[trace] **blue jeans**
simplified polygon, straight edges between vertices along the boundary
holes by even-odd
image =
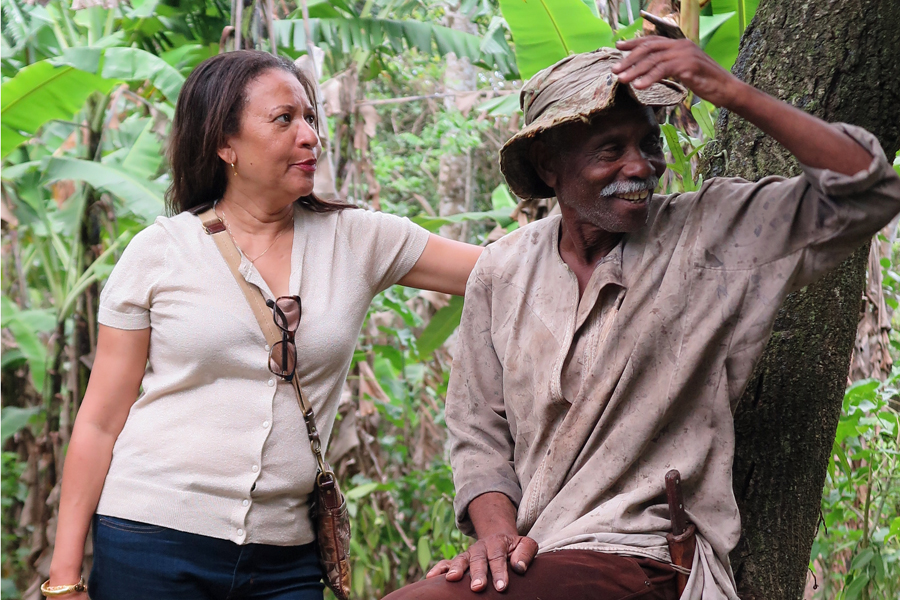
[[[277,546],[258,544],[239,545],[229,541],[103,515],[95,515],[93,522],[93,565],[89,581],[89,596],[94,600],[236,600],[240,599],[291,600],[323,600],[322,574],[314,543],[300,546]]]

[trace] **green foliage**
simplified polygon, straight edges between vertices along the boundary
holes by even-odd
[[[186,78],[162,58],[138,48],[111,47],[106,49],[90,47],[77,47],[66,49],[60,57],[51,61],[58,65],[68,65],[89,73],[96,74],[108,79],[132,82],[149,82],[162,93],[173,106]]]
[[[890,402],[898,398],[897,384],[900,380],[900,369],[895,369],[888,381],[866,380],[856,382],[847,389],[828,470],[826,486],[822,501],[823,522],[811,552],[811,568],[827,574],[816,597],[844,600],[894,598],[900,594],[900,413]]]
[[[334,55],[351,55],[358,52],[371,52],[377,50],[388,50],[395,55],[412,48],[426,55],[435,53],[440,57],[452,52],[457,56],[468,58],[472,63],[487,69],[499,71],[511,79],[519,78],[510,50],[501,32],[483,40],[477,36],[430,23],[384,19],[345,17],[309,19],[310,35],[313,43],[324,47]],[[275,24],[278,45],[301,51],[306,49],[306,35],[302,20],[296,19],[278,20]]]
[[[540,70],[571,54],[591,51],[603,46],[612,46],[614,39],[610,26],[596,15],[580,0],[537,0],[529,2],[522,0],[500,0],[500,6],[504,17],[509,24],[515,44],[516,60],[523,78],[529,78]]]
[[[21,480],[26,468],[26,463],[20,459],[17,453],[3,451],[2,456],[2,478],[0,482],[0,510],[6,520],[16,506],[25,502],[28,492],[28,488]],[[6,578],[6,569],[4,569],[4,575],[0,584],[0,597],[6,599],[21,598],[14,580]],[[8,527],[4,527],[0,541],[5,555],[8,549],[16,547],[17,537]],[[4,436],[6,435],[6,414],[7,408],[4,408],[3,426]]]
[[[43,553],[46,523],[17,524],[27,495],[35,493],[40,505],[58,482],[51,459],[62,454],[63,398],[75,405],[82,395],[95,343],[97,297],[114,261],[131,237],[162,212],[162,194],[168,182],[162,146],[179,89],[194,66],[217,51],[230,6],[221,0],[137,0],[111,8],[71,9],[71,0],[2,0],[2,186],[5,209],[2,302],[3,352],[2,597],[18,597],[33,577],[33,559]],[[518,228],[512,216],[517,204],[497,171],[496,152],[518,124],[518,95],[510,80],[528,76],[571,53],[592,50],[636,34],[642,20],[612,32],[592,0],[500,0],[501,13],[487,0],[465,0],[460,7],[480,29],[476,36],[437,25],[444,5],[421,2],[310,0],[311,37],[326,50],[326,73],[357,72],[361,91],[354,100],[434,95],[450,51],[479,65],[478,87],[492,96],[467,114],[433,101],[377,105],[381,124],[362,152],[354,140],[355,114],[330,119],[330,131],[343,136],[344,163],[370,164],[372,179],[351,181],[350,196],[370,197],[381,210],[409,217],[433,232],[448,224],[468,223],[469,241],[482,244],[489,233]],[[395,287],[375,297],[363,330],[331,444],[352,441],[335,464],[344,480],[353,523],[354,593],[372,599],[420,577],[435,560],[454,556],[470,543],[455,527],[443,412],[451,359],[444,345],[459,323],[463,301],[456,297],[440,310],[413,290]],[[812,559],[844,561],[830,579],[848,598],[898,592],[889,582],[897,579],[898,504],[896,486],[896,411],[889,406],[897,376],[884,385],[863,384],[849,390],[823,508],[829,532],[821,534]],[[701,101],[662,127],[670,173],[661,186],[667,192],[696,190],[702,182],[694,173],[701,153],[719,151],[712,141],[715,108]],[[733,63],[739,35],[756,9],[756,0],[714,0],[701,17],[701,44],[721,65]],[[448,217],[435,216],[441,156],[468,156],[472,161],[471,211]],[[281,52],[292,59],[306,52],[306,36],[293,3],[275,26]],[[885,286],[900,286],[900,277],[886,265]]]
[[[723,17],[728,14],[733,15],[719,25],[713,36],[709,36],[703,46],[705,51],[726,69],[731,69],[737,57],[740,38],[758,8],[759,0],[711,0],[709,4],[703,11],[709,14],[701,15],[701,43],[704,39],[703,27],[704,17]],[[707,21],[707,26],[713,25],[717,21]]]
[[[88,97],[97,92],[108,93],[115,83],[69,66],[56,67],[48,59],[29,66],[19,71],[13,79],[3,83],[0,93],[2,100],[2,159],[28,138],[28,134],[32,135],[44,124],[53,119],[70,119],[81,110]]]
[[[447,306],[439,310],[433,315],[428,324],[418,338],[418,348],[422,356],[429,356],[436,350],[449,338],[459,325],[463,307],[463,299],[459,297],[453,297]]]
[[[63,179],[86,182],[96,189],[113,193],[121,199],[132,213],[146,221],[150,221],[163,213],[165,184],[132,174],[127,163],[117,167],[98,162],[75,158],[52,157],[44,170],[46,183]]]
[[[456,326],[436,331],[434,324],[448,320],[440,314],[458,314],[463,299],[454,299],[449,306],[437,312],[417,338],[416,331],[422,330],[423,320],[414,307],[420,306],[416,291],[396,286],[374,298],[354,362],[370,364],[375,379],[366,390],[378,389],[373,397],[359,385],[360,410],[368,401],[374,413],[366,417],[360,436],[367,451],[341,463],[344,474],[352,473],[346,494],[353,527],[351,546],[354,594],[361,598],[376,598],[411,581],[421,578],[433,560],[454,556],[466,546],[465,537],[455,528],[452,476],[443,451],[443,402],[449,371],[440,357],[446,356],[438,347]]]

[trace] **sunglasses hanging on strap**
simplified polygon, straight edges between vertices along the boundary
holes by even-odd
[[[206,233],[212,237],[249,304],[267,341],[269,348],[269,368],[275,375],[292,384],[307,427],[311,448],[317,463],[317,474],[314,497],[310,510],[310,516],[315,526],[317,548],[325,582],[339,600],[348,600],[350,592],[350,574],[349,551],[351,531],[346,504],[333,471],[324,459],[313,410],[295,374],[297,360],[295,336],[303,311],[299,296],[283,296],[267,302],[258,288],[246,281],[239,271],[241,260],[239,252],[224,224],[211,207],[197,212]]]

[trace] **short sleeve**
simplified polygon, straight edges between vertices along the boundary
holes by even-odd
[[[396,283],[409,272],[421,256],[429,237],[428,231],[412,222],[408,219],[385,213],[355,209],[341,211],[342,229],[353,253],[362,264],[360,265],[367,274],[373,293],[378,293]]]
[[[151,324],[150,313],[155,288],[166,269],[167,235],[161,226],[155,223],[136,235],[126,248],[113,270],[101,293],[98,320],[100,324],[117,329],[130,330],[137,330],[149,328]]]

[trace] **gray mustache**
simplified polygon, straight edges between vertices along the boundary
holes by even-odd
[[[639,192],[645,190],[654,191],[659,182],[659,178],[655,176],[651,176],[643,180],[630,180],[626,182],[614,182],[603,188],[600,192],[601,197],[619,196],[619,195]]]

